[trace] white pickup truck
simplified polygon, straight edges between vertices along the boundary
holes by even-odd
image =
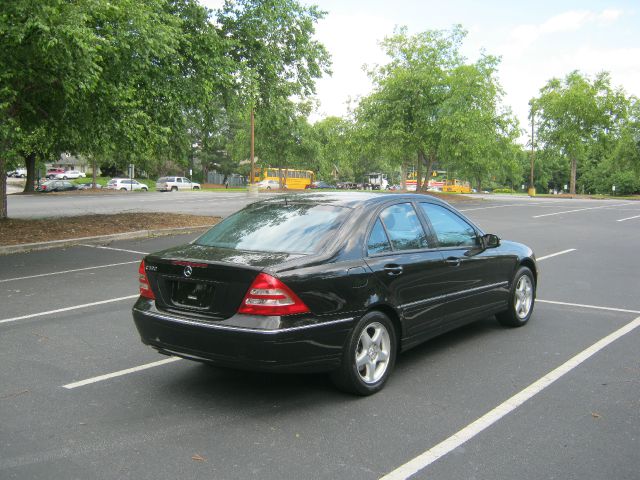
[[[375,190],[387,190],[389,187],[389,185],[386,174],[378,173],[370,173],[365,175],[365,185],[368,184],[368,188]]]

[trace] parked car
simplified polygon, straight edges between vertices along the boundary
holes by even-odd
[[[15,170],[10,172],[7,172],[7,176],[12,177],[21,178],[25,178],[27,175],[27,169],[23,168],[19,168]]]
[[[52,192],[69,191],[76,190],[78,189],[77,185],[73,183],[66,180],[49,180],[42,183],[37,187],[37,191],[47,193]]]
[[[148,191],[148,187],[144,184],[137,181],[133,179],[123,178],[113,178],[106,184],[106,189],[116,190],[131,191],[139,190],[144,191]]]
[[[358,187],[357,183],[353,182],[341,182],[335,186],[339,189],[354,190],[358,188]]]
[[[93,182],[89,181],[91,182],[86,182],[78,183],[76,184],[79,190],[85,190],[92,189],[93,187]],[[97,183],[96,184],[96,189],[101,189],[102,187],[103,186]]]
[[[533,312],[538,272],[531,248],[487,234],[448,204],[436,198],[413,194],[377,195],[366,191],[282,196],[253,204],[228,217],[191,243],[145,256],[139,267],[140,296],[133,308],[133,319],[143,342],[164,354],[235,368],[275,371],[328,371],[338,388],[365,396],[381,390],[391,374],[397,354],[456,327],[496,314],[499,323],[513,328],[527,324]]]
[[[189,179],[185,177],[175,177],[163,177],[159,178],[156,182],[156,191],[167,191],[190,190],[198,190],[202,187],[199,183],[193,182]]]
[[[75,170],[70,170],[59,173],[56,173],[54,177],[54,178],[59,179],[68,179],[85,178],[86,174],[82,172]]]
[[[280,184],[278,181],[274,180],[264,180],[257,182],[255,185],[260,189],[265,189],[269,190],[274,189],[278,189],[280,188]]]
[[[50,168],[52,169],[48,169],[46,174],[46,178],[51,179],[55,178],[57,174],[62,174],[66,171],[62,168]]]
[[[335,186],[323,181],[315,181],[305,187],[305,188],[314,189],[334,189],[337,187]]]

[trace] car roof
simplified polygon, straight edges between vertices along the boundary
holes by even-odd
[[[262,204],[275,204],[284,202],[295,203],[329,204],[349,208],[355,208],[364,205],[374,206],[383,203],[402,200],[407,201],[427,201],[443,205],[447,205],[447,203],[433,196],[426,194],[404,193],[397,194],[364,192],[318,192],[308,193],[294,193],[258,202]]]

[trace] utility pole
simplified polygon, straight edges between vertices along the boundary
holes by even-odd
[[[535,118],[535,114],[533,102],[531,104],[531,148],[530,171],[530,180],[528,192],[529,196],[535,196],[536,192],[534,184],[534,170],[535,148],[535,138],[534,134]]]

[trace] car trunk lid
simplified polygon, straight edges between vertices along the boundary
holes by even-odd
[[[145,262],[147,276],[156,298],[156,307],[162,310],[185,312],[212,320],[220,320],[230,317],[236,313],[247,291],[258,274],[267,267],[285,262],[295,256],[290,254],[262,252],[248,252],[195,245],[187,245],[168,250],[146,257]]]

